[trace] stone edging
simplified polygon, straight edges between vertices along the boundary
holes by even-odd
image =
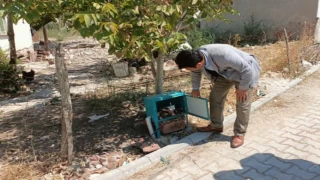
[[[147,155],[128,164],[115,169],[103,174],[94,174],[90,176],[90,180],[104,180],[108,179],[117,180],[123,179],[139,171],[140,170],[157,162],[159,162],[161,157],[167,157],[181,150],[193,145],[203,142],[205,142],[207,138],[212,134],[210,133],[196,132],[178,141],[173,144],[167,146]],[[313,66],[302,75],[295,79],[289,82],[287,86],[277,92],[270,93],[263,97],[252,103],[251,112],[253,112],[257,110],[267,103],[296,85],[315,72],[320,69],[320,64]],[[224,122],[224,126],[228,126],[232,125],[235,120],[236,114],[237,113],[233,113],[225,118]]]

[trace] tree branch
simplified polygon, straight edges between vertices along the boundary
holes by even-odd
[[[186,11],[184,12],[180,21],[179,23],[178,21],[178,25],[176,27],[177,32],[181,30],[181,28],[183,21],[185,18],[187,14],[188,10],[184,10]]]

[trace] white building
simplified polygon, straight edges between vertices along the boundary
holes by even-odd
[[[28,51],[33,52],[33,44],[32,37],[31,33],[30,26],[27,22],[23,20],[19,20],[19,22],[18,23],[13,25],[15,36],[15,43],[17,52],[22,51]],[[0,48],[5,51],[9,49],[9,42],[7,34],[7,19],[5,18],[1,18],[0,16]]]

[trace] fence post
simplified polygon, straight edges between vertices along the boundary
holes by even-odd
[[[289,71],[290,75],[291,73],[291,64],[290,53],[289,44],[289,40],[287,32],[285,28],[284,27],[284,32],[286,44],[287,54],[288,61]]]
[[[62,116],[61,120],[62,128],[61,151],[61,154],[62,158],[66,158],[68,159],[68,163],[71,164],[73,157],[73,145],[72,124],[73,115],[72,106],[70,92],[68,77],[68,73],[64,59],[64,55],[61,42],[56,46],[55,61],[56,69],[56,73],[59,85],[59,89],[61,96],[61,108]]]
[[[318,0],[317,14],[316,21],[315,33],[314,38],[314,42],[315,44],[319,44],[320,42],[320,19],[319,21],[320,17],[320,0]]]

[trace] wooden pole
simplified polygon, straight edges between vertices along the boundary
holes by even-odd
[[[9,64],[16,65],[17,63],[17,57],[15,41],[15,35],[13,25],[12,19],[12,15],[9,13],[7,16],[7,33],[9,42],[10,52],[10,59]]]
[[[290,57],[289,42],[288,35],[286,29],[284,28],[285,39],[286,43],[287,54],[288,62],[289,68],[288,66],[289,70],[290,75],[291,73],[291,61]]]
[[[63,159],[67,158],[68,159],[68,163],[71,164],[72,163],[73,155],[73,145],[72,124],[73,115],[72,106],[68,77],[68,73],[64,59],[64,55],[61,42],[56,46],[55,61],[56,69],[56,73],[59,85],[59,89],[61,96],[61,101],[62,99],[61,106],[62,117],[61,120],[62,128],[61,149],[61,155]]]
[[[317,15],[316,20],[316,24],[314,38],[314,42],[315,44],[319,44],[320,42],[320,0],[318,0]]]
[[[45,51],[49,51],[49,44],[47,31],[46,26],[43,26],[43,31],[44,41]]]

